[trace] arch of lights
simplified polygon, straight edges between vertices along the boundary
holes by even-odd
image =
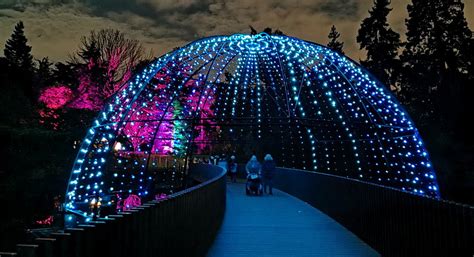
[[[245,162],[253,151],[260,155],[269,152],[274,156],[278,165],[344,176],[387,186],[422,195],[439,197],[437,181],[426,150],[415,126],[393,95],[371,75],[348,58],[320,45],[285,36],[262,34],[219,36],[198,40],[161,57],[117,92],[99,114],[84,139],[73,167],[66,194],[66,209],[87,215],[87,205],[93,198],[116,194],[134,194],[146,199],[159,192],[173,192],[183,187],[186,175],[186,168],[192,157],[219,153],[236,154],[240,162]]]

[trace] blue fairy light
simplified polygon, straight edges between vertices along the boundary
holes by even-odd
[[[290,167],[333,174],[375,183],[430,197],[440,197],[439,189],[429,155],[417,130],[407,114],[388,89],[355,62],[323,46],[291,37],[262,34],[255,35],[238,34],[200,39],[159,58],[121,88],[99,114],[84,138],[72,170],[66,193],[66,209],[85,212],[82,203],[105,192],[134,193],[142,197],[153,194],[153,183],[167,184],[171,190],[177,189],[184,179],[186,163],[195,154],[209,154],[219,144],[245,145],[250,138],[270,150],[280,166]]]

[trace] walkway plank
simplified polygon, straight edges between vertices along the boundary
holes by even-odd
[[[208,253],[208,257],[232,257],[255,256],[263,257],[278,256],[284,257],[299,256],[311,257],[322,256],[380,256],[375,251],[342,226],[315,208],[304,202],[281,191],[275,190],[273,196],[266,195],[259,197],[245,195],[244,184],[228,184],[227,195],[227,209],[222,227],[212,247]]]

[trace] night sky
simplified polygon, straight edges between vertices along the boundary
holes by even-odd
[[[158,56],[188,42],[202,37],[222,34],[249,33],[248,24],[260,31],[267,27],[278,28],[288,35],[323,44],[328,43],[327,35],[332,24],[335,24],[345,44],[344,49],[349,56],[358,60],[363,55],[355,41],[356,36],[361,20],[367,16],[374,0],[232,0],[228,1],[218,0],[0,0],[0,44],[4,44],[9,37],[16,22],[22,19],[35,58],[49,56],[52,61],[63,61],[77,48],[81,36],[88,34],[91,29],[111,28],[118,29],[143,43],[145,47],[153,51],[153,56]],[[407,15],[406,6],[411,0],[392,0],[393,11],[388,18],[393,29],[401,34],[403,40],[405,30],[404,21]],[[465,14],[471,29],[474,29],[474,0],[465,0]]]

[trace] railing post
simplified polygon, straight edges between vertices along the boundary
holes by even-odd
[[[117,227],[116,221],[115,218],[110,217],[106,218],[99,218],[95,221],[90,223],[97,226],[98,232],[103,239],[104,239],[101,244],[101,248],[106,249],[101,257],[106,256],[115,257],[117,253],[116,254],[115,248],[118,244],[118,235],[115,231],[115,227]]]
[[[107,219],[103,218],[98,220],[103,221],[107,222],[106,223],[106,227],[107,233],[108,236],[109,234],[112,239],[113,240],[109,240],[109,244],[108,246],[109,252],[108,256],[113,257],[121,256],[120,255],[123,247],[121,241],[122,243],[123,236],[121,228],[122,228],[122,223],[124,222],[123,215],[109,215]]]
[[[130,213],[129,218],[129,231],[128,240],[128,247],[130,248],[130,252],[131,252],[129,256],[136,256],[139,251],[138,247],[139,249],[140,242],[138,242],[139,232],[138,234],[139,228],[139,221],[138,223],[139,217],[139,211],[136,209],[131,209],[124,212],[126,213]]]
[[[73,247],[71,256],[76,257],[78,257],[85,256],[83,246],[84,248],[84,238],[85,234],[84,232],[84,228],[68,228],[64,231],[71,234],[71,243]]]
[[[0,257],[16,257],[17,255],[17,253],[13,252],[0,252]]]
[[[131,241],[133,240],[132,231],[132,217],[133,213],[131,212],[121,212],[118,214],[123,216],[123,218],[121,224],[122,224],[121,228],[122,236],[121,238],[123,239],[121,247],[122,251],[119,256],[125,257],[132,256],[133,256]]]
[[[81,238],[84,239],[82,243],[82,248],[80,257],[91,257],[96,256],[95,248],[96,244],[95,229],[97,228],[93,225],[87,224],[82,224],[78,225],[78,228],[84,229],[84,237]]]
[[[37,257],[38,255],[38,245],[26,244],[17,244],[17,252],[19,257]]]
[[[58,252],[59,256],[71,256],[73,252],[71,250],[71,234],[67,233],[51,233],[51,236],[56,239],[56,243],[58,247]]]
[[[54,238],[37,238],[36,237],[35,242],[39,247],[38,248],[38,256],[43,257],[55,257],[59,256],[57,249],[57,247],[55,247],[56,239]]]
[[[135,214],[134,212],[135,218],[136,238],[135,240],[137,244],[136,245],[135,255],[141,257],[145,256],[146,244],[145,231],[146,233],[146,218],[147,208],[149,207],[142,206],[138,206],[140,207],[135,207],[131,209],[136,212]]]
[[[144,244],[144,256],[149,257],[153,256],[152,251],[152,246],[154,242],[153,238],[153,234],[154,220],[152,214],[153,216],[156,207],[156,203],[148,202],[150,203],[146,203],[142,206],[146,208],[144,217],[145,221],[144,226],[145,224],[144,233],[144,238],[146,242]]]

